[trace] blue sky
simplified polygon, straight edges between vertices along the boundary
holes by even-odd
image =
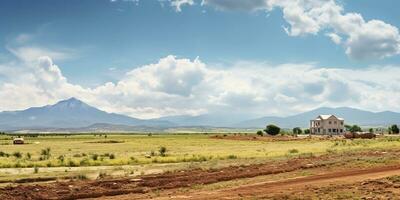
[[[29,92],[37,96],[34,101],[5,103],[1,110],[17,109],[54,102],[72,95],[81,94],[80,98],[111,112],[117,112],[142,117],[155,117],[173,114],[199,114],[229,110],[236,105],[225,102],[223,95],[231,95],[229,87],[208,94],[197,90],[205,85],[188,79],[188,83],[182,81],[162,88],[190,87],[188,96],[167,92],[171,89],[162,91],[159,86],[144,87],[147,83],[135,83],[131,91],[120,91],[126,99],[115,94],[98,94],[98,89],[109,84],[117,85],[132,78],[130,74],[138,74],[134,70],[146,69],[150,65],[161,65],[163,58],[178,63],[189,58],[189,64],[195,64],[197,59],[206,68],[192,73],[205,73],[208,78],[210,72],[232,73],[241,69],[250,74],[260,70],[280,69],[284,66],[302,71],[312,68],[312,70],[352,70],[354,74],[364,71],[371,71],[367,76],[373,76],[373,70],[386,69],[387,73],[396,71],[400,60],[398,34],[396,30],[400,25],[400,13],[395,9],[400,7],[400,2],[395,0],[334,1],[330,0],[312,0],[312,5],[307,5],[302,0],[297,3],[276,3],[272,0],[233,1],[219,0],[163,0],[141,0],[137,1],[125,0],[40,0],[36,1],[18,0],[2,0],[0,6],[0,64],[4,68],[0,73],[0,83],[4,87],[8,84],[19,85],[9,80],[12,73],[20,74],[18,70],[35,74],[30,67],[49,64],[57,68],[56,76],[60,76],[65,83],[76,89],[62,94],[42,88],[31,88]],[[326,94],[330,85],[318,86],[325,96],[318,99],[306,99],[299,94],[293,94],[291,87],[283,88],[273,85],[276,89],[274,95],[264,91],[250,92],[233,92],[240,104],[248,105],[255,110],[263,109],[271,111],[264,114],[285,115],[321,106],[350,106],[377,111],[389,109],[400,112],[400,105],[396,103],[385,106],[373,101],[380,101],[380,96],[363,103],[359,98],[377,93],[374,89],[385,86],[387,80],[367,84],[372,88],[368,93],[364,93],[352,98],[354,86],[339,77],[338,79],[328,78],[323,81],[343,81],[344,93]],[[298,9],[308,10],[325,6],[331,8],[340,5],[340,22],[349,26],[338,25],[335,16],[327,22],[315,21],[321,16],[311,16],[312,20],[297,21],[309,17],[310,13],[297,13]],[[144,93],[154,90],[157,93],[152,100],[163,101],[162,106],[140,103],[148,99],[135,93]],[[283,104],[276,110],[268,108],[276,107],[279,102],[270,103],[271,99],[285,97],[288,104]],[[196,95],[208,96],[206,100],[209,104],[203,106],[193,100]],[[150,77],[158,84],[167,84],[172,81],[162,82],[162,77]],[[334,34],[342,39],[336,44],[327,34]],[[395,85],[383,90],[389,93],[399,91]],[[360,15],[355,17],[355,22],[346,18],[348,13]],[[247,83],[249,88],[258,88],[257,83]],[[336,96],[347,96],[344,100],[334,101]],[[48,61],[38,61],[39,57],[47,57]],[[119,102],[118,106],[112,105],[116,98]],[[179,75],[176,68],[174,63],[171,68]],[[375,31],[382,28],[382,36]],[[355,38],[360,39],[350,44],[350,40]],[[372,20],[379,20],[379,23],[368,23]],[[55,90],[60,90],[62,86],[54,86]],[[363,28],[358,28],[353,28],[354,23]],[[254,111],[253,116],[263,115]],[[187,105],[181,108],[175,104]],[[196,80],[200,77],[188,76]],[[31,80],[36,84],[41,80]],[[30,98],[15,94],[20,98]],[[182,3],[178,7],[173,3]],[[20,85],[21,90],[27,87]],[[134,95],[129,99],[130,92]],[[301,29],[296,32],[296,27]]]

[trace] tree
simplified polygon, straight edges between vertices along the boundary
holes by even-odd
[[[310,129],[305,129],[304,132],[304,134],[310,134],[310,132],[311,134]]]
[[[303,131],[302,130],[300,127],[297,127],[293,128],[293,134],[297,135],[302,134]]]
[[[396,124],[395,124],[391,126],[390,129],[393,134],[399,134],[400,132],[400,130]]]
[[[374,133],[374,129],[372,128],[370,128],[369,131],[370,133]]]
[[[275,125],[271,124],[265,127],[267,128],[264,130],[267,134],[272,135],[274,136],[279,134],[280,132],[280,127],[279,127]]]
[[[351,131],[349,130],[353,127],[351,125],[345,124],[344,126],[346,131]]]
[[[260,129],[258,132],[257,130],[257,135],[262,136],[263,136],[263,133]]]
[[[350,131],[352,133],[361,132],[362,131],[361,127],[360,127],[357,125],[350,126],[348,125],[344,127],[346,128],[346,130]]]

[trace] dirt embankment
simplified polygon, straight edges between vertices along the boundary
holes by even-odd
[[[322,167],[337,164],[341,162],[348,162],[363,156],[379,157],[387,153],[377,152],[360,153],[339,155],[337,154],[314,157],[296,158],[284,161],[276,161],[262,164],[243,166],[234,166],[220,169],[210,170],[196,170],[173,172],[163,174],[142,176],[136,179],[123,178],[121,179],[113,179],[90,181],[92,180],[82,181],[58,182],[49,184],[33,185],[20,185],[13,187],[8,187],[0,189],[0,199],[13,199],[17,200],[24,199],[68,199],[91,198],[128,194],[141,194],[153,191],[186,187],[201,184],[208,184],[237,179],[254,177],[264,175],[283,173],[297,170]],[[400,154],[400,152],[391,152],[391,155],[395,155]]]

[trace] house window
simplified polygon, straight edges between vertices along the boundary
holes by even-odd
[[[334,134],[336,131],[336,129],[333,129]]]
[[[341,122],[341,125],[343,125],[343,122]]]
[[[343,131],[343,129],[340,129],[341,134]]]
[[[330,122],[329,120],[329,124],[332,124],[331,120]]]
[[[329,134],[331,131],[331,129],[328,129]]]
[[[334,121],[334,124],[337,124],[337,121]]]

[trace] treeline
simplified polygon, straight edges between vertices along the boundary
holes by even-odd
[[[264,128],[266,129],[257,131],[257,135],[262,136],[266,134],[266,135],[270,135],[272,136],[280,134],[283,135],[297,135],[306,134],[306,135],[310,134],[310,129],[303,129],[299,127],[296,127],[291,130],[291,132],[286,130],[281,129],[279,126],[272,124],[268,125]],[[388,135],[389,134],[399,134],[400,132],[399,126],[395,124],[390,126],[385,130],[379,129],[369,128],[367,132],[371,133],[375,133],[377,129],[378,130],[382,131],[382,133],[387,130]],[[363,132],[363,129],[358,125],[344,125],[346,132],[356,133],[357,132]]]

